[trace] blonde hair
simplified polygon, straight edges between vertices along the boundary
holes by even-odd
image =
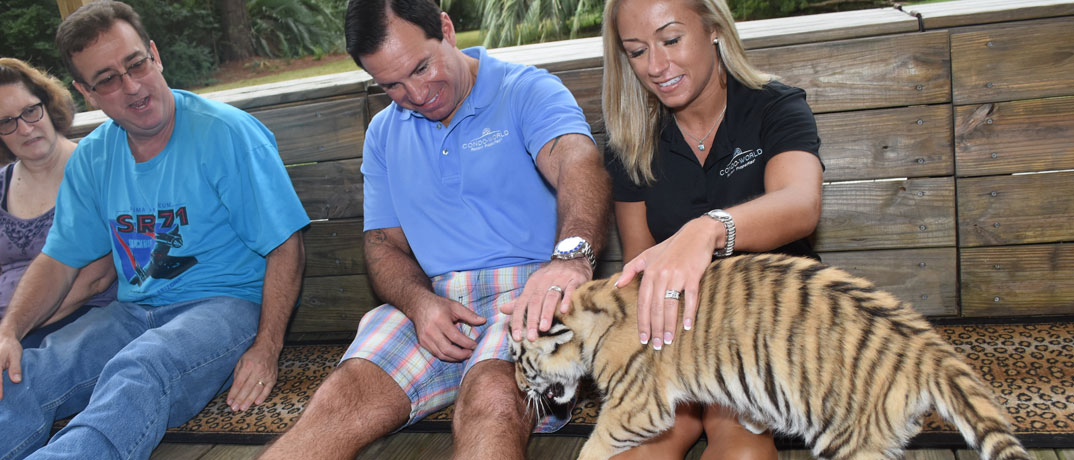
[[[0,58],[0,85],[21,84],[32,94],[41,100],[55,130],[62,135],[66,135],[72,125],[76,108],[70,92],[66,88],[61,81],[45,72],[31,66],[23,61],[13,58]],[[0,141],[0,163],[6,163],[14,160],[14,155],[4,142]]]
[[[655,182],[652,165],[662,118],[668,115],[668,110],[635,76],[618,35],[617,15],[619,7],[623,0],[606,0],[602,29],[604,62],[602,97],[602,108],[605,125],[609,135],[609,144],[634,184],[647,185]],[[715,31],[719,37],[718,56],[723,65],[734,78],[749,88],[758,89],[775,78],[771,75],[760,72],[749,63],[729,9],[725,0],[685,0],[699,16],[707,31]]]

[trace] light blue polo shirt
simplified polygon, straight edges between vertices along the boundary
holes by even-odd
[[[540,148],[559,135],[577,133],[592,137],[582,110],[558,78],[541,69],[506,62],[488,56],[484,47],[473,47],[462,51],[480,61],[475,85],[447,127],[393,103],[373,118],[366,133],[363,156],[365,230],[401,227],[419,264],[430,277],[450,272],[502,267],[549,260],[555,241],[557,225],[555,191],[538,172],[535,161]]]

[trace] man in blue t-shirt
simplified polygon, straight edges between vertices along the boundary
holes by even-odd
[[[28,268],[0,325],[0,369],[6,371],[0,392],[0,458],[76,456],[80,458],[148,458],[167,429],[184,423],[231,384],[227,402],[237,412],[264,401],[275,382],[284,329],[298,295],[304,259],[301,231],[309,222],[278,154],[273,134],[251,116],[230,106],[167,87],[157,47],[146,34],[135,11],[121,2],[99,1],[82,6],[58,27],[57,44],[80,93],[111,118],[80,141],[68,164],[56,203],[55,219],[42,252]],[[53,313],[82,266],[110,252],[119,278],[118,301],[91,311],[49,337],[42,348],[22,350],[17,340]],[[77,414],[46,446],[53,420]]]
[[[563,83],[544,70],[498,61],[479,47],[459,51],[452,22],[433,0],[351,0],[345,20],[348,51],[394,102],[370,121],[363,150],[365,257],[375,292],[387,302],[364,316],[354,340],[336,370],[324,382],[295,426],[266,452],[265,458],[351,458],[368,443],[453,402],[454,457],[461,458],[523,459],[530,431],[553,431],[566,420],[549,416],[537,421],[515,383],[508,339],[535,339],[539,330],[548,330],[555,308],[567,309],[572,289],[593,277],[593,255],[602,246],[609,214],[610,184],[583,113]]]

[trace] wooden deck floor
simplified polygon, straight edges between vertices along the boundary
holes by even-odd
[[[385,438],[368,447],[355,460],[448,460],[452,452],[450,434],[439,434],[400,433]],[[163,443],[155,450],[151,460],[249,460],[255,458],[264,446]],[[536,460],[574,459],[584,442],[585,438],[563,437],[533,437],[528,448],[528,458]],[[910,450],[905,460],[978,460],[976,453],[970,451],[934,450]],[[1074,460],[1074,449],[1054,450],[1031,450],[1037,460]],[[779,460],[806,460],[812,458],[807,451],[794,450],[779,452]],[[685,460],[697,460],[705,446],[702,440],[688,455]]]

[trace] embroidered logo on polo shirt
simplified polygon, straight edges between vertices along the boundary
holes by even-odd
[[[720,170],[719,175],[725,177],[730,177],[736,172],[744,169],[750,166],[764,153],[761,148],[744,151],[736,147],[733,155],[727,166]]]
[[[478,151],[493,146],[502,142],[509,134],[509,130],[492,130],[486,127],[482,132],[481,136],[463,144],[462,147],[471,151]]]

